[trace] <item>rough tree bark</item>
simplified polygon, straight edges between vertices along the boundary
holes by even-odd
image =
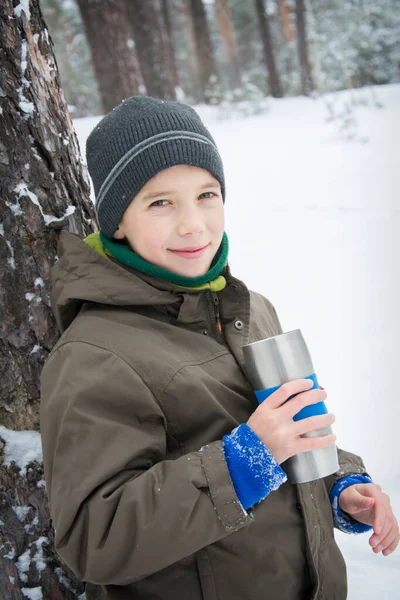
[[[165,34],[165,46],[167,51],[168,67],[168,71],[170,74],[171,82],[175,90],[180,84],[175,55],[175,46],[170,12],[171,10],[171,3],[166,0],[161,0],[161,9],[163,18]]]
[[[39,0],[16,5],[15,0],[2,0],[0,11],[0,248],[0,422],[6,429],[0,429],[0,504],[0,597],[4,600],[22,600],[27,594],[22,592],[22,588],[36,588],[36,597],[55,600],[77,598],[82,591],[82,586],[55,555],[41,464],[32,462],[25,475],[17,466],[3,462],[3,447],[7,451],[6,433],[10,430],[38,429],[39,377],[43,365],[58,336],[49,301],[49,271],[56,258],[56,246],[60,231],[64,228],[83,236],[96,229],[94,212],[89,196],[89,184],[82,165],[78,145],[61,87],[51,41],[40,11]]]
[[[306,9],[304,0],[296,0],[296,22],[298,43],[298,48],[300,67],[301,82],[302,94],[306,96],[310,95],[315,88],[308,56],[308,50],[306,30],[306,21],[305,17]]]
[[[202,0],[189,0],[195,34],[197,49],[197,55],[199,59],[200,73],[200,79],[205,102],[208,102],[207,90],[210,84],[210,80],[214,77],[218,77],[218,72],[210,36],[206,13]]]
[[[142,83],[142,77],[132,37],[132,32],[128,18],[127,5],[125,0],[78,0],[79,6],[91,51],[93,65],[98,83],[104,111],[109,112],[126,97],[139,94]]]
[[[144,81],[148,94],[163,99],[176,99],[176,93],[172,82],[173,78],[169,70],[168,53],[165,47],[162,33],[160,12],[156,0],[128,0],[127,4],[129,19],[132,28]]]
[[[264,59],[269,76],[269,84],[270,92],[273,97],[281,98],[283,94],[279,76],[275,61],[272,38],[270,26],[267,13],[265,12],[264,0],[256,0],[256,8],[263,47]]]
[[[228,0],[215,0],[214,4],[215,8],[215,13],[225,60],[229,76],[231,89],[239,89],[242,83],[240,69],[239,65],[237,48],[232,20]]]

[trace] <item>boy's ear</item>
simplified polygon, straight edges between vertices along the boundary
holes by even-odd
[[[113,235],[114,238],[119,240],[123,240],[125,237],[121,223],[117,228]]]

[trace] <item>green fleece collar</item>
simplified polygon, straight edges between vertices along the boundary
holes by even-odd
[[[221,274],[227,264],[227,260],[229,248],[228,238],[225,232],[220,246],[217,252],[210,269],[205,275],[193,278],[179,275],[156,266],[142,258],[124,243],[109,240],[102,232],[89,235],[85,241],[90,247],[100,254],[106,257],[114,257],[120,262],[151,276],[167,281],[178,286],[193,290],[210,289],[215,292],[220,291],[225,288],[226,282],[225,278]]]

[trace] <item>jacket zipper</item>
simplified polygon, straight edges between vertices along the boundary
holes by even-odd
[[[219,299],[217,293],[207,289],[206,298],[207,296],[207,306],[210,319],[211,327],[212,332],[215,338],[219,341],[225,342],[222,331],[222,327],[220,319]]]

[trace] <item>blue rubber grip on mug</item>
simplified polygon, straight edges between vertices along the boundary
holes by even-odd
[[[292,418],[297,421],[314,416],[322,415],[328,413],[327,407],[323,401],[305,407],[298,413]],[[282,386],[276,386],[263,390],[255,391],[256,398],[260,404],[273,393]],[[309,376],[303,378],[306,379],[311,379],[314,383],[313,387],[309,389],[318,389],[319,387],[316,374],[313,374]],[[289,397],[287,401],[296,396],[298,394],[295,394]]]

